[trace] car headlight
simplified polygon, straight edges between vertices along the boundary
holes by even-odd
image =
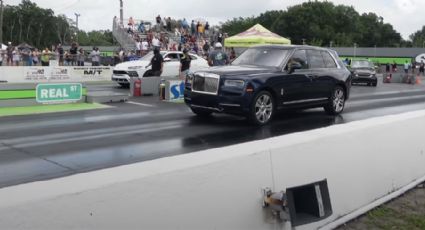
[[[132,66],[127,68],[130,70],[135,70],[144,68],[144,66]]]
[[[225,80],[224,82],[224,86],[227,87],[243,88],[245,84],[246,83],[242,80]]]

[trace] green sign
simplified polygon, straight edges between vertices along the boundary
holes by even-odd
[[[60,84],[38,84],[36,90],[36,99],[38,103],[60,103],[73,102],[78,101],[82,99],[82,85],[79,83],[62,83]]]

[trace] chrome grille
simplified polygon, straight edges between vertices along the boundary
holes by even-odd
[[[217,77],[213,77],[197,74],[195,74],[193,80],[192,87],[192,91],[198,92],[201,93],[212,94],[216,95],[218,92],[219,82],[219,78]]]

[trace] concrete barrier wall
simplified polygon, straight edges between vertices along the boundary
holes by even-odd
[[[58,66],[42,67],[38,66],[34,67],[13,67],[5,66],[0,68],[0,83],[34,83],[57,82],[82,82],[105,81],[110,81],[112,74],[112,67],[105,67],[101,66],[97,67],[87,66]]]
[[[188,154],[62,178],[44,182],[40,182],[0,189],[0,229],[292,229],[290,223],[277,221],[268,210],[261,207],[262,197],[260,190],[264,187],[270,187],[275,191],[327,179],[333,213],[330,217],[321,221],[297,227],[295,229],[333,228],[340,221],[354,217],[383,202],[392,195],[425,179],[425,142],[421,141],[422,135],[425,128],[425,111],[421,111],[394,116],[383,117],[294,134],[232,146]]]

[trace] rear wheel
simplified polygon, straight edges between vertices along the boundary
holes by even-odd
[[[272,118],[274,114],[274,100],[272,96],[269,92],[266,91],[262,91],[257,94],[252,103],[250,111],[249,118],[252,123],[256,125],[264,125],[268,123]]]
[[[207,117],[211,115],[212,113],[212,111],[204,109],[196,108],[191,107],[192,112],[196,114],[197,116],[202,117]]]
[[[344,110],[346,97],[345,90],[340,86],[336,86],[332,92],[331,96],[330,96],[328,104],[324,107],[324,108],[327,113],[331,115],[335,115],[339,114]]]

